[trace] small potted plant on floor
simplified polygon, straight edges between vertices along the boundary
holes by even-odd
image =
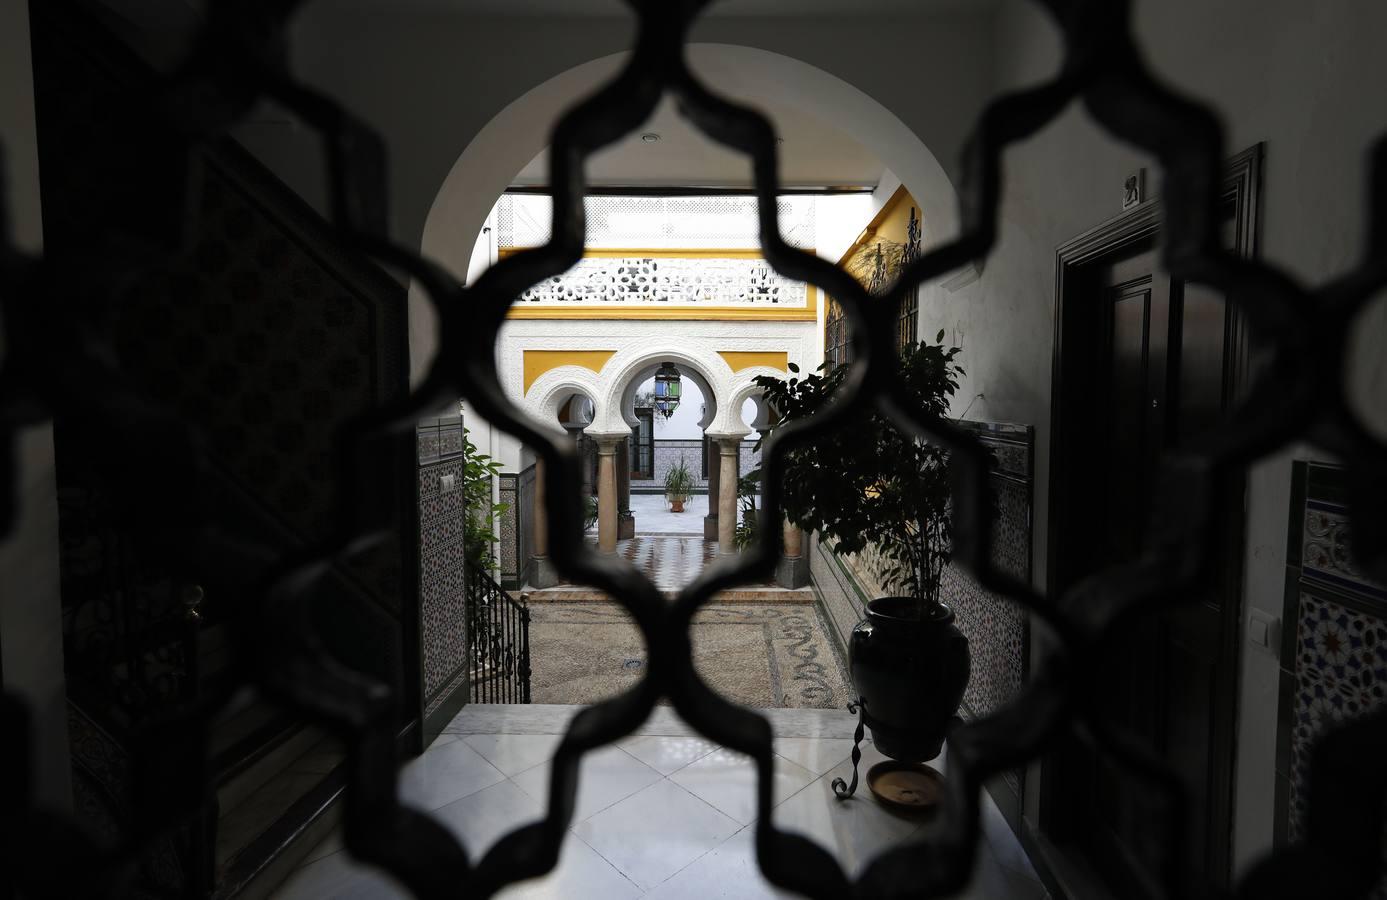
[[[684,505],[692,494],[696,486],[696,482],[687,466],[685,460],[682,456],[678,463],[668,470],[665,477],[665,494],[673,512],[679,513],[684,511]]]
[[[943,448],[917,440],[866,404],[845,424],[790,453],[781,472],[786,515],[796,526],[813,531],[839,555],[872,550],[879,559],[882,584],[897,594],[871,600],[850,639],[850,666],[856,694],[863,700],[863,717],[882,753],[903,762],[924,762],[938,755],[970,675],[968,641],[954,625],[954,613],[940,600],[941,575],[950,555],[948,454]],[[944,348],[942,331],[933,344],[923,342],[903,352],[898,376],[921,409],[931,416],[945,417],[962,372],[955,360],[960,348]],[[802,377],[792,364],[788,381],[764,375],[756,380],[782,419],[769,430],[809,417],[832,401],[847,375],[847,365]]]

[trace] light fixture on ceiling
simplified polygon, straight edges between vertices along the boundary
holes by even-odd
[[[651,144],[659,142],[662,138],[662,137],[659,133],[651,132],[640,134],[641,141],[645,143]]]

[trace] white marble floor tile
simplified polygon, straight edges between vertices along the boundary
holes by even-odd
[[[977,860],[968,886],[955,897],[959,900],[1042,900],[1049,894],[1038,880],[1024,876],[1000,864],[985,841],[978,848]]]
[[[630,509],[635,518],[635,526],[638,534],[686,534],[702,536],[704,532],[704,519],[709,513],[709,499],[707,494],[695,494],[686,501],[683,513],[673,513],[663,494],[632,494],[630,498]]]
[[[659,780],[661,774],[616,746],[609,746],[586,754],[581,762],[578,794],[573,821],[580,822]],[[550,765],[545,763],[513,777],[512,781],[532,797],[548,807]]]
[[[305,866],[317,860],[344,849],[344,838],[341,825],[339,825],[315,845],[306,857],[300,862],[299,867]]]
[[[445,733],[438,734],[425,750],[427,751],[438,748],[459,739],[460,735]]]
[[[463,741],[452,741],[440,746],[433,747],[401,768],[399,784],[399,797],[402,803],[424,811],[436,809],[505,779],[504,775]]]
[[[500,782],[433,811],[431,815],[452,832],[466,847],[470,859],[477,860],[502,836],[522,825],[532,823],[543,816],[544,805],[508,780]]]
[[[380,871],[352,860],[346,851],[339,851],[298,869],[271,895],[274,900],[398,900],[404,900],[410,896],[403,887]]]
[[[549,760],[562,739],[562,735],[546,735],[502,734],[498,735],[467,735],[462,739],[508,777],[517,775]]]
[[[981,805],[983,830],[988,845],[996,859],[1003,867],[1032,880],[1038,881],[1038,877],[1029,859],[1003,815],[989,795],[984,791]]]
[[[757,772],[751,757],[725,748],[720,748],[669,776],[672,780],[743,825],[750,824],[757,816],[756,803]],[[804,767],[776,756],[775,763],[772,806],[779,804],[814,781],[816,776]]]
[[[571,832],[566,837],[556,869],[545,877],[524,882],[499,892],[496,896],[501,900],[633,900],[643,894],[642,890],[626,878],[604,858]]]
[[[822,774],[850,757],[853,742],[848,739],[786,738],[776,738],[773,743],[774,752],[812,772],[817,776]]]
[[[618,742],[618,746],[664,775],[669,775],[716,750],[718,745],[703,738],[646,735],[626,738]]]
[[[832,778],[842,776],[846,781],[851,775],[851,764],[845,761],[775,808],[773,820],[777,827],[805,835],[833,853],[847,872],[854,876],[881,851],[906,839],[919,827],[920,819],[890,810],[877,801],[861,782],[856,796],[839,801],[831,788]]]
[[[788,900],[799,895],[777,889],[762,876],[755,857],[754,825],[742,830],[659,885],[645,896],[648,900]]]
[[[650,890],[740,830],[735,821],[665,778],[575,826],[573,831],[640,888]]]

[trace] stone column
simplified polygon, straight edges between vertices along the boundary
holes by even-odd
[[[704,524],[704,539],[708,541],[718,541],[718,531],[720,496],[720,479],[721,465],[720,454],[717,441],[712,439],[711,444],[707,478],[708,500],[708,513],[705,517]]]
[[[598,499],[599,509],[598,532],[598,549],[600,553],[615,554],[618,537],[619,507],[617,476],[617,456],[620,443],[620,438],[598,438]]]
[[[785,520],[783,532],[783,553],[777,567],[776,579],[779,586],[790,589],[802,588],[808,584],[808,565],[803,553],[803,534],[801,529]]]
[[[590,462],[592,441],[582,434],[580,430],[575,436],[575,445],[581,461],[582,484],[583,497],[591,496],[594,487],[592,467]]]
[[[739,475],[740,438],[718,438],[720,462],[720,479],[718,499],[718,555],[735,553],[734,536],[737,520],[737,483]]]
[[[536,459],[535,468],[535,486],[532,513],[532,545],[533,551],[530,563],[529,584],[536,588],[548,588],[559,584],[560,580],[557,571],[548,556],[549,535],[547,509],[546,511],[545,468],[542,459]]]
[[[618,539],[626,539],[633,538],[635,534],[635,519],[630,507],[631,483],[631,440],[628,436],[619,443],[616,461],[618,491]]]

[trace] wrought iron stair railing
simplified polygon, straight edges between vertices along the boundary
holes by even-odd
[[[478,703],[531,703],[530,613],[525,593],[518,602],[482,569],[470,564],[466,570],[465,584],[468,628],[471,701]]]

